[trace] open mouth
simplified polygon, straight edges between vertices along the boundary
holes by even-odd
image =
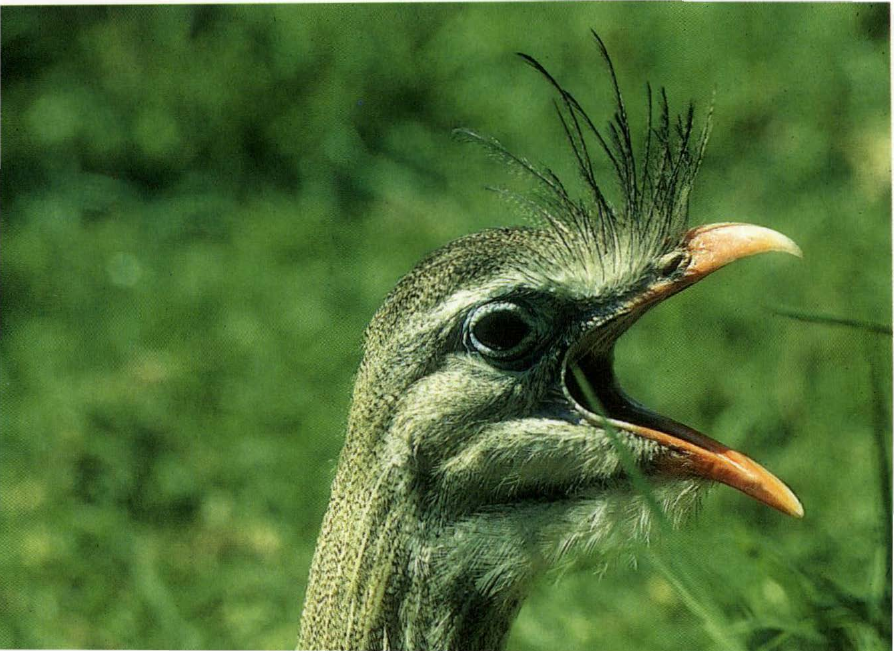
[[[653,441],[674,454],[664,456],[656,467],[659,472],[679,477],[700,477],[726,484],[788,515],[802,517],[804,513],[801,503],[792,491],[778,478],[752,459],[685,425],[648,409],[631,398],[618,386],[609,358],[585,355],[578,359],[566,374],[566,386],[578,410],[586,420],[601,427],[608,427]]]
[[[788,515],[802,517],[805,511],[795,494],[779,479],[755,461],[690,427],[650,410],[629,397],[617,383],[610,354],[604,352],[584,350],[571,352],[566,360],[565,387],[577,410],[586,421],[602,428],[608,427],[653,441],[672,454],[663,455],[656,470],[664,474],[683,477],[700,477],[728,485]],[[720,224],[692,229],[686,239],[690,259],[686,271],[672,280],[659,281],[645,291],[638,302],[641,311],[681,290],[735,259],[767,251],[784,251],[798,255],[800,251],[791,241],[774,231],[744,224]]]

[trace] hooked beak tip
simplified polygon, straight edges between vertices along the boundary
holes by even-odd
[[[767,252],[784,252],[803,259],[803,253],[799,246],[787,236],[769,228],[743,223],[719,223],[695,227],[686,234],[685,243],[691,259],[687,275],[696,279],[703,277],[736,260]]]

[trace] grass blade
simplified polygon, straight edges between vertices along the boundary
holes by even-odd
[[[772,312],[778,315],[805,322],[827,325],[848,327],[891,337],[894,332],[891,325],[878,323],[873,321],[828,315],[823,315],[805,312],[792,308],[781,306],[767,308]]]
[[[650,556],[655,566],[679,595],[681,600],[693,615],[700,619],[707,634],[716,643],[717,647],[729,651],[743,651],[744,647],[737,638],[730,635],[731,628],[722,612],[711,604],[709,599],[685,570],[676,563],[674,557],[664,558],[662,553],[654,547],[649,547]],[[634,489],[642,495],[653,515],[660,524],[662,531],[670,529],[670,522],[654,495],[647,477],[636,464],[630,451],[620,438],[618,433],[611,423],[605,422],[606,434],[617,452],[623,468],[632,482]],[[588,410],[605,418],[605,415],[592,387],[581,369],[575,365],[572,369],[572,373],[586,400]]]

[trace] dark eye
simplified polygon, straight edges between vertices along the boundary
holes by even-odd
[[[470,316],[468,323],[468,332],[470,342],[478,352],[487,356],[503,359],[518,357],[529,350],[535,342],[534,328],[530,315],[521,307],[513,303],[490,303],[480,307]]]

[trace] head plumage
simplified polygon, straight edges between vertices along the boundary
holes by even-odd
[[[687,225],[689,198],[709,137],[712,109],[708,113],[700,135],[694,136],[694,105],[690,103],[685,114],[678,116],[672,125],[665,89],[660,90],[660,113],[657,124],[653,123],[653,100],[651,86],[647,84],[648,123],[639,166],[634,148],[625,105],[613,64],[603,41],[596,32],[591,33],[608,70],[615,99],[616,109],[604,132],[598,129],[576,98],[567,90],[532,56],[519,53],[523,60],[541,74],[558,93],[555,108],[586,190],[585,197],[573,198],[562,181],[550,168],[538,166],[510,152],[497,140],[466,129],[456,129],[456,135],[480,144],[491,154],[534,182],[528,191],[518,192],[503,188],[491,188],[527,214],[547,224],[559,242],[563,257],[570,256],[604,280],[642,268],[677,245]],[[620,200],[617,205],[608,199],[596,178],[591,151],[595,147],[602,150],[614,169],[620,192]]]

